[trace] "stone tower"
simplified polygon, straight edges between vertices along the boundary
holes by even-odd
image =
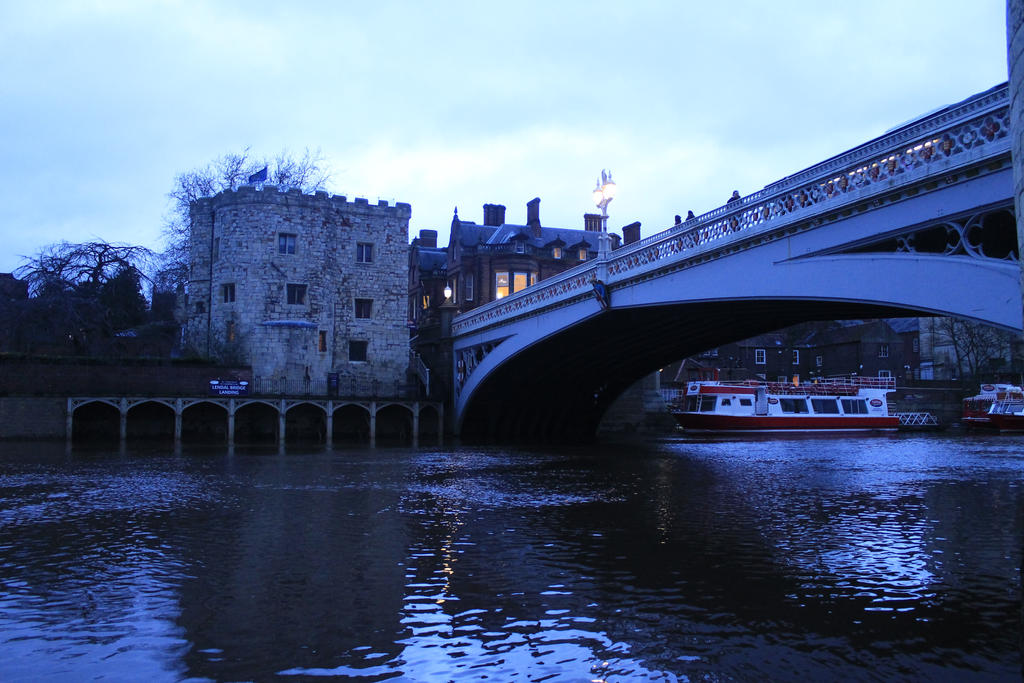
[[[294,391],[306,380],[325,380],[330,372],[337,374],[340,395],[391,395],[405,379],[408,362],[408,332],[406,326],[407,235],[411,210],[408,204],[371,203],[320,192],[312,195],[268,185],[262,187],[246,186],[195,201],[191,208],[192,238],[185,332],[187,342],[200,354],[251,364],[254,379],[274,380]]]

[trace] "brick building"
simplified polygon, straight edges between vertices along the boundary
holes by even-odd
[[[436,230],[422,230],[409,248],[408,319],[413,332],[412,348],[432,370],[431,382],[437,385],[434,392],[446,392],[451,359],[446,356],[444,319],[519,291],[537,282],[598,257],[602,230],[602,216],[585,213],[583,229],[559,228],[542,225],[540,218],[540,198],[535,198],[526,204],[526,219],[524,224],[506,223],[506,206],[485,203],[482,224],[460,218],[456,212],[452,220],[448,247],[438,247]],[[640,223],[636,222],[622,228],[625,239],[616,234],[609,234],[609,249],[640,240]],[[451,298],[443,309],[445,287],[451,289]]]
[[[320,191],[313,195],[268,185],[261,188],[247,186],[196,201],[191,207],[192,237],[189,281],[184,324],[186,342],[202,355],[251,365],[255,381],[274,381],[291,392],[302,386],[336,379],[341,395],[393,394],[405,382],[408,365],[408,334],[406,325],[408,204],[370,203],[364,199],[349,200]]]

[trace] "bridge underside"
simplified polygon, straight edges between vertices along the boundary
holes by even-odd
[[[918,316],[921,312],[893,307],[847,302],[784,299],[778,300],[697,302],[609,310],[579,323],[561,333],[523,349],[514,359],[495,369],[477,389],[462,418],[461,436],[472,439],[560,440],[577,441],[592,439],[603,415],[612,402],[637,379],[679,359],[720,345],[802,322],[885,317]]]

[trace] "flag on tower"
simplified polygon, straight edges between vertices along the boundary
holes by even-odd
[[[258,182],[264,182],[267,180],[268,172],[268,168],[266,165],[262,170],[250,175],[248,178],[248,183],[251,184]]]

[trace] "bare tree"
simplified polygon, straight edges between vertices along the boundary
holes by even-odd
[[[991,326],[958,318],[944,317],[936,320],[935,330],[938,342],[943,343],[950,348],[960,378],[965,382],[979,381],[983,375],[996,373],[1008,369],[1011,362],[1012,337],[1009,333]]]
[[[234,190],[247,183],[249,177],[266,167],[269,183],[300,188],[304,193],[325,189],[330,180],[330,171],[320,150],[311,152],[307,147],[299,157],[283,150],[271,161],[252,153],[249,147],[239,152],[225,154],[203,167],[180,173],[175,177],[173,189],[168,193],[170,207],[164,223],[164,236],[166,244],[157,277],[158,287],[176,289],[185,285],[187,279],[191,232],[190,207],[195,200],[214,195],[224,190]]]
[[[97,293],[106,284],[125,272],[136,273],[139,279],[147,279],[145,274],[153,260],[153,254],[149,249],[140,246],[99,241],[76,244],[63,241],[42,248],[35,257],[24,257],[29,260],[15,271],[16,276],[28,283],[30,294],[36,296],[51,293],[73,291]]]

